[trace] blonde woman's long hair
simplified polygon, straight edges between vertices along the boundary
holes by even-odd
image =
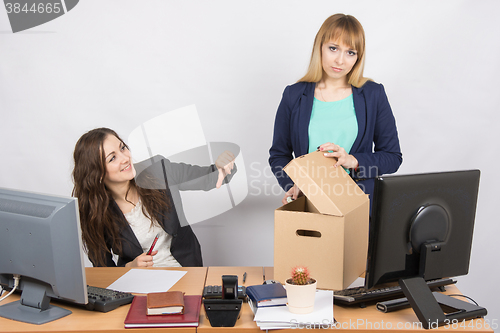
[[[318,82],[323,78],[322,55],[322,45],[332,40],[342,42],[357,51],[358,58],[352,69],[347,75],[348,83],[355,87],[360,87],[370,79],[363,77],[365,54],[365,36],[363,28],[359,21],[354,17],[350,15],[340,14],[334,14],[325,20],[318,32],[315,38],[309,66],[307,73],[298,82]]]

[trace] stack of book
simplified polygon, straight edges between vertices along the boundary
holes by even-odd
[[[163,293],[152,293],[145,296],[135,296],[129,310],[124,323],[126,328],[173,327],[197,327],[199,324],[199,318],[202,295],[184,295],[180,292],[165,292]]]
[[[254,320],[261,330],[293,328],[318,328],[322,329],[329,328],[334,328],[333,301],[333,291],[327,290],[317,290],[316,293],[314,311],[308,314],[295,314],[290,312],[287,306],[279,306],[257,307],[254,318]]]

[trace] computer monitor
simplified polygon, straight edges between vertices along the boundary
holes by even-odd
[[[0,316],[11,319],[36,324],[41,324],[69,315],[71,311],[49,304],[51,298],[59,299],[81,304],[87,304],[87,290],[78,207],[76,198],[39,194],[15,190],[0,188],[0,286],[6,289],[13,289],[13,275],[20,275],[19,289],[23,291],[20,300],[0,306]]]
[[[486,308],[476,308],[469,303],[437,293],[432,294],[425,281],[441,278],[449,278],[468,274],[472,242],[480,175],[480,170],[459,171],[379,177],[375,180],[374,199],[370,227],[369,244],[365,287],[369,288],[389,282],[398,281],[424,328],[442,325],[454,319],[468,319],[486,315]]]

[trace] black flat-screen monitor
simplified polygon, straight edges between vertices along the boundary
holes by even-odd
[[[465,305],[466,309],[453,307],[442,303],[441,294],[431,293],[425,281],[442,278],[454,277],[468,274],[479,185],[480,170],[459,171],[379,177],[375,180],[374,199],[370,227],[369,244],[365,287],[369,289],[388,282],[398,281],[408,300],[425,328],[442,325],[454,319],[466,319],[485,315],[487,311],[483,308],[478,312]],[[455,299],[449,301],[456,305]],[[472,317],[462,317],[466,314]]]
[[[21,300],[0,305],[0,316],[29,323],[40,324],[60,318],[72,312],[68,310],[48,303],[54,298],[81,304],[87,304],[87,289],[77,199],[75,198],[33,193],[8,189],[0,188],[0,286],[9,290],[14,287],[14,276],[20,276],[20,283],[18,289],[22,291]]]

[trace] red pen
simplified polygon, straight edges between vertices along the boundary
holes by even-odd
[[[158,233],[155,237],[153,242],[148,252],[147,251],[147,255],[151,255],[152,252],[157,241],[159,237],[159,235]]]

